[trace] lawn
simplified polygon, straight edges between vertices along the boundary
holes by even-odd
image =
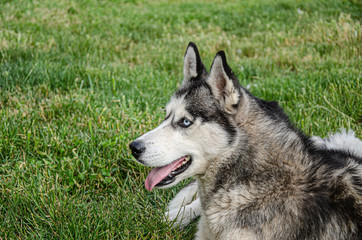
[[[207,69],[218,50],[225,50],[230,65],[242,84],[255,95],[266,100],[277,100],[296,125],[309,135],[325,136],[342,128],[351,128],[362,138],[362,99],[361,66],[362,35],[361,30],[362,6],[357,0],[309,1],[280,0],[242,1],[160,1],[38,0],[0,0],[0,239],[192,239],[196,230],[196,221],[182,231],[171,227],[162,221],[162,215],[167,203],[186,182],[170,190],[147,191],[143,185],[149,169],[135,163],[127,146],[133,139],[158,125],[164,117],[163,107],[182,80],[183,55],[189,40],[196,43]]]

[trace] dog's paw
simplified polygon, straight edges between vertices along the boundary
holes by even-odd
[[[182,189],[170,202],[168,206],[168,209],[179,209],[183,207],[188,205],[198,198],[199,198],[198,193],[198,185],[196,181],[193,181],[187,186]]]
[[[187,225],[191,222],[191,220],[201,215],[201,204],[198,193],[198,186],[196,181],[194,181],[180,191],[170,202],[167,208],[165,215],[165,219],[170,222],[175,226],[185,227]]]
[[[186,226],[195,218],[201,215],[201,203],[199,198],[198,198],[187,205],[180,208],[172,209],[168,209],[165,214],[165,219],[170,222],[171,222],[173,226],[178,226],[182,228]]]

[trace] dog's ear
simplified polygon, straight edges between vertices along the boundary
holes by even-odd
[[[183,72],[184,74],[183,85],[187,84],[192,81],[195,80],[200,80],[207,77],[207,72],[205,67],[201,60],[196,44],[192,42],[190,42],[186,50],[184,57],[184,65]]]
[[[227,63],[226,58],[224,51],[219,51],[216,55],[214,59],[211,67],[210,74],[207,80],[207,82],[211,89],[213,95],[219,102],[224,111],[230,114],[235,114],[237,111],[238,105],[240,98],[241,93],[240,90],[240,85],[237,79],[230,68]]]

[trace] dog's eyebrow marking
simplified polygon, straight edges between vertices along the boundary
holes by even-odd
[[[166,120],[171,116],[172,112],[170,112],[165,118],[164,120]]]

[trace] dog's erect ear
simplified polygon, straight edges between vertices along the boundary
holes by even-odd
[[[216,55],[214,59],[211,67],[210,74],[207,80],[207,82],[211,89],[214,96],[219,102],[224,111],[230,114],[236,114],[238,105],[240,98],[240,85],[237,79],[230,68],[227,63],[226,58],[224,51],[219,51]]]
[[[203,78],[206,78],[207,74],[206,68],[205,67],[201,60],[198,50],[195,44],[196,43],[190,42],[186,50],[184,58],[184,65],[183,72],[184,74],[183,85],[187,84],[191,81],[195,80],[199,80]]]

